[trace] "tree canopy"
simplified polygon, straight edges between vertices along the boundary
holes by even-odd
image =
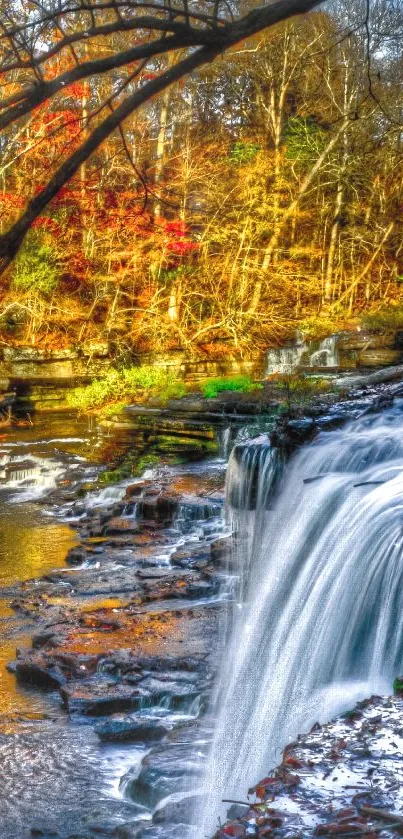
[[[4,273],[0,286],[0,332],[6,341],[64,345],[90,338],[115,341],[121,352],[203,348],[207,352],[249,351],[285,337],[298,325],[325,333],[364,308],[400,305],[403,270],[401,250],[403,182],[402,129],[403,110],[402,9],[390,0],[373,0],[348,8],[340,2],[295,17],[295,13],[316,4],[278,2],[254,9],[226,2],[174,6],[134,2],[3,1],[1,38],[2,98],[0,105],[0,254]]]
[[[157,94],[241,41],[291,16],[309,11],[322,0],[282,0],[242,13],[228,0],[207,0],[203,2],[159,0],[23,0],[2,0],[2,20],[0,32],[0,74],[3,94],[0,103],[0,131],[26,118],[47,101],[74,95],[74,86],[120,68],[125,71],[116,85],[113,80],[94,108],[89,106],[81,120],[80,128],[71,139],[64,158],[12,227],[0,237],[0,265],[6,266],[15,254],[28,229],[49,202],[107,137],[138,108]],[[146,72],[149,61],[159,58],[159,67],[151,74]]]

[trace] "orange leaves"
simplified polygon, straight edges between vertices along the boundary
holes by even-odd
[[[82,82],[78,81],[69,85],[67,89],[67,94],[72,96],[76,99],[83,100],[87,94],[87,85]],[[81,100],[80,103],[81,107]]]
[[[2,191],[0,194],[0,211],[16,210],[24,207],[25,203],[25,199],[22,195],[15,192],[7,191]]]

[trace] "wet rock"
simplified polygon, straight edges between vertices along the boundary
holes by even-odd
[[[227,818],[230,820],[241,817],[247,813],[249,809],[249,805],[236,804],[232,804],[229,808],[227,812]]]
[[[147,828],[139,834],[139,839],[199,839],[199,836],[197,828],[184,824],[171,825],[155,826]]]
[[[157,719],[147,719],[127,717],[123,719],[112,719],[99,723],[94,727],[97,734],[102,741],[117,742],[134,742],[147,743],[162,739],[170,729]]]
[[[70,549],[66,557],[66,562],[71,565],[76,566],[83,564],[87,557],[87,553],[83,547],[75,547]]]
[[[197,582],[192,583],[188,586],[187,595],[191,598],[199,599],[204,598],[210,598],[217,594],[219,590],[219,581],[212,578],[209,581],[205,580],[201,580]]]
[[[171,523],[178,509],[179,501],[179,495],[164,493],[153,494],[149,491],[144,494],[140,503],[140,515],[146,520]]]
[[[100,569],[96,567],[89,567],[78,571],[74,571],[69,574],[67,579],[63,573],[54,573],[43,578],[42,584],[36,585],[36,590],[51,595],[57,592],[61,594],[98,595],[108,595],[140,591],[136,568],[122,568],[108,567]]]
[[[115,828],[111,835],[111,839],[139,839],[143,830],[149,826],[149,821],[143,821],[130,825],[121,825]]]
[[[167,673],[154,674],[146,677],[141,680],[140,685],[142,689],[147,691],[151,696],[154,704],[168,703],[170,708],[178,710],[188,706],[190,701],[194,699],[202,693],[207,687],[207,683],[199,679],[195,682],[193,674],[183,674],[175,672],[171,674]]]
[[[64,684],[66,680],[64,675],[58,668],[47,668],[45,661],[43,665],[37,662],[28,660],[17,660],[14,671],[18,681],[22,683],[32,685],[44,689],[53,689],[58,688]]]
[[[30,684],[44,688],[61,688],[70,678],[85,679],[96,671],[99,656],[82,655],[78,654],[74,655],[60,652],[54,653],[52,651],[39,653],[35,650],[18,651],[18,657],[16,661],[10,663],[6,668],[15,673],[21,683]]]
[[[179,796],[174,794],[160,807],[155,810],[153,817],[153,824],[164,824],[168,823],[175,824],[186,824],[190,825],[194,824],[195,814],[195,810],[201,799],[200,795]]]
[[[63,702],[70,714],[90,717],[105,716],[128,710],[137,710],[149,704],[150,696],[146,691],[126,684],[112,683],[101,677],[96,677],[85,682],[71,683],[62,687],[60,691]]]
[[[139,530],[139,526],[138,522],[134,519],[117,517],[114,517],[109,520],[107,525],[105,529],[105,534],[109,534],[111,535],[122,532],[127,533],[134,533]]]
[[[222,537],[215,540],[210,544],[210,554],[212,562],[216,563],[221,565],[226,563],[230,556],[232,544],[232,537]]]
[[[171,555],[170,560],[172,566],[187,568],[194,567],[198,569],[206,567],[211,558],[208,546],[204,545],[200,545],[193,543],[186,543],[183,547],[179,548]]]
[[[344,425],[350,418],[348,415],[342,412],[335,412],[316,418],[316,426],[322,430],[332,430],[340,427]]]
[[[130,485],[126,488],[124,500],[127,501],[138,498],[143,492],[144,488],[148,485],[146,481],[143,481]]]
[[[56,647],[63,641],[63,637],[55,632],[53,628],[48,628],[40,631],[32,636],[32,645],[33,649],[38,649],[42,647]]]
[[[184,743],[170,743],[153,750],[144,758],[140,772],[137,778],[129,783],[126,789],[128,794],[137,802],[147,807],[154,808],[163,799],[175,792],[191,790],[196,778],[201,773],[200,758],[197,754],[197,747],[190,749],[189,742]]]

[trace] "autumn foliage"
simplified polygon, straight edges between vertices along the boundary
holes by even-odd
[[[255,37],[209,67],[149,102],[121,126],[59,191],[33,225],[16,258],[0,281],[0,332],[5,342],[67,347],[91,339],[108,341],[123,358],[156,351],[179,351],[224,357],[234,352],[250,354],[291,334],[297,325],[309,333],[324,332],[370,311],[403,305],[401,236],[403,201],[400,114],[403,103],[403,70],[387,36],[388,47],[381,51],[381,33],[365,67],[362,61],[365,35],[359,28],[340,38],[340,20],[322,12]],[[8,129],[3,146],[0,186],[0,232],[9,229],[32,197],[41,193],[50,175],[98,122],[100,109],[117,107],[120,87],[141,85],[158,77],[166,59],[158,58],[147,63],[107,73],[94,79],[74,82]],[[47,82],[74,66],[74,55],[66,50],[44,64],[43,73]],[[2,74],[7,97],[19,92],[23,71]],[[100,38],[87,44],[87,59],[108,54],[108,38]],[[390,21],[379,5],[379,32],[387,32]],[[130,35],[119,35],[125,45]]]

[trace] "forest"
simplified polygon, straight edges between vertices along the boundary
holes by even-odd
[[[0,0],[0,839],[315,839],[325,837],[399,839],[403,826],[403,0],[198,0]]]
[[[110,342],[119,358],[174,350],[225,357],[235,350],[246,356],[282,342],[299,328],[308,336],[323,336],[366,315],[376,323],[400,323],[403,274],[402,234],[403,190],[403,63],[399,47],[403,18],[399,8],[379,0],[369,10],[335,3],[250,36],[148,100],[120,123],[35,217],[14,259],[6,266],[1,279],[0,327],[3,344],[28,344],[45,348],[75,346],[86,340]],[[112,51],[132,47],[137,38],[123,30],[76,41],[66,15],[39,35],[43,53],[37,67],[38,87],[54,85],[52,97],[32,96],[29,106],[22,96],[28,82],[34,91],[28,47],[22,36],[3,35],[1,86],[0,234],[7,234],[30,200],[41,195],[51,175],[80,146],[104,113],[113,113],[126,94],[137,91],[174,66],[171,52],[70,81],[80,63],[107,60]]]

